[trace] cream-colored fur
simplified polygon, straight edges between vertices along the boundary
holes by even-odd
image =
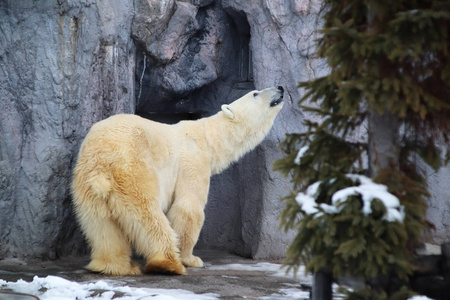
[[[93,271],[114,275],[136,275],[142,273],[139,265],[131,260],[131,244],[147,261],[145,271],[185,274],[185,267],[203,267],[203,262],[199,257],[193,256],[192,251],[197,241],[204,219],[204,209],[207,199],[211,175],[219,173],[244,154],[258,145],[269,131],[277,114],[281,110],[283,89],[280,87],[251,92],[230,104],[222,106],[222,111],[213,116],[195,121],[183,121],[175,125],[168,125],[155,122],[133,115],[117,115],[99,122],[93,126],[83,142],[74,172],[72,187],[74,205],[79,222],[91,248],[91,261],[87,268]]]

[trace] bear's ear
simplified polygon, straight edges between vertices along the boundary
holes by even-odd
[[[231,109],[230,105],[227,105],[225,104],[221,106],[221,108],[223,112],[228,118],[233,119],[234,119],[234,114]]]

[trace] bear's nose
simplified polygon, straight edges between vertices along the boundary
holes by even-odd
[[[281,90],[279,91],[284,92],[284,88],[281,86],[276,87],[279,89],[277,90]]]

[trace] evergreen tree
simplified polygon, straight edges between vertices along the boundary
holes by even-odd
[[[404,289],[395,293],[379,282],[381,278],[397,278],[406,282],[413,269],[411,262],[413,246],[426,226],[426,199],[429,195],[424,174],[416,165],[418,156],[435,170],[448,161],[450,138],[450,62],[448,53],[450,46],[450,1],[415,1],[325,0],[324,26],[317,44],[318,57],[325,58],[330,68],[329,75],[298,84],[306,93],[298,103],[302,109],[320,117],[322,122],[304,121],[305,133],[288,134],[281,146],[286,156],[275,163],[275,169],[292,178],[293,192],[283,200],[286,206],[281,216],[281,224],[284,229],[294,229],[299,232],[287,252],[286,264],[294,268],[304,262],[308,271],[316,272],[324,267],[336,278],[348,274],[367,281],[368,291],[356,291],[348,296],[350,300],[367,292],[366,299],[405,299],[410,293]],[[359,136],[360,128],[368,128],[368,135]]]

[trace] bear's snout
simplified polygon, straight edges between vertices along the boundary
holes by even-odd
[[[279,93],[280,94],[279,97],[271,101],[270,106],[273,107],[277,106],[279,104],[283,101],[284,88],[282,86],[278,86],[277,89],[277,90]]]

